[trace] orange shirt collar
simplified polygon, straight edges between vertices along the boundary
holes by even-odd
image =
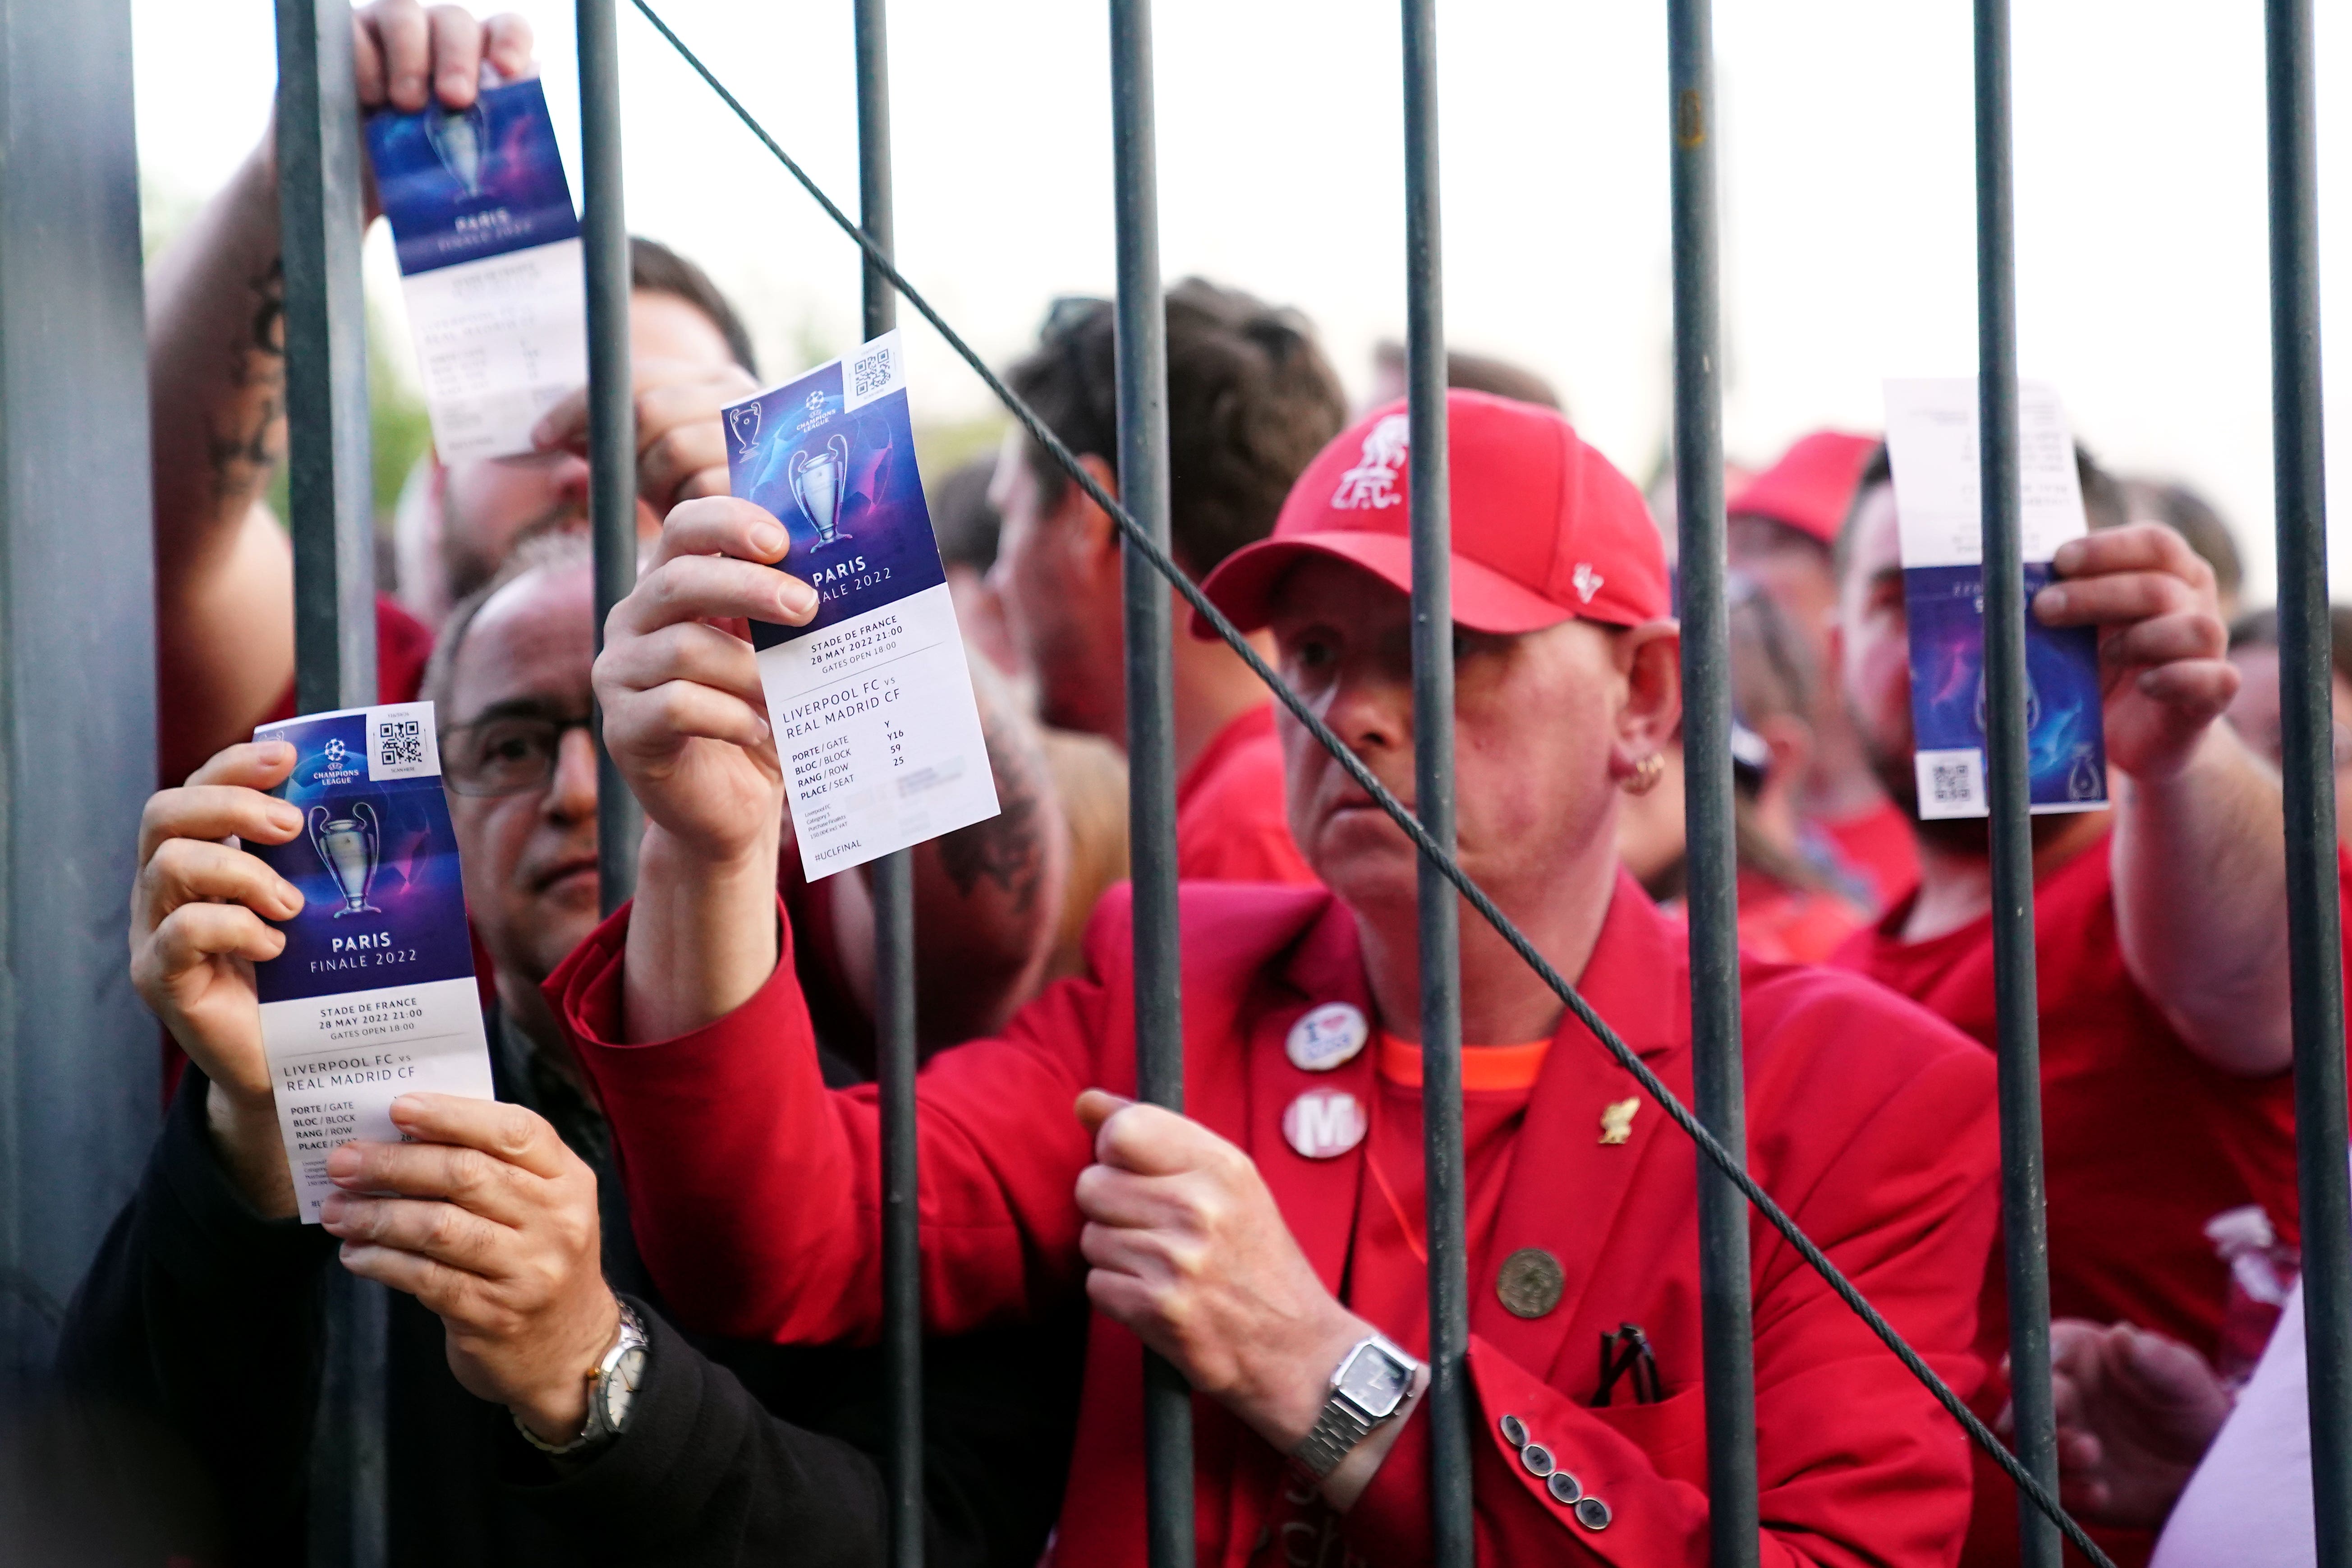
[[[1501,1046],[1465,1046],[1462,1054],[1462,1086],[1465,1091],[1530,1091],[1537,1080],[1552,1041],[1547,1038],[1519,1044]],[[1399,1039],[1383,1030],[1379,1037],[1379,1071],[1383,1078],[1401,1087],[1417,1089],[1423,1085],[1423,1054],[1419,1046]]]

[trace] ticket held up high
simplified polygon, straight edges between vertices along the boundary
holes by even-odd
[[[751,623],[803,869],[812,880],[996,816],[999,806],[964,648],[918,473],[898,334],[895,331],[724,411],[732,494],[761,505],[783,523],[792,542],[782,568],[814,586],[821,607],[805,627]]]
[[[392,226],[436,452],[444,463],[528,453],[531,427],[547,408],[586,381],[585,299],[580,232],[540,82],[528,79],[484,88],[467,110],[450,111],[436,101],[417,113],[380,110],[366,124],[366,139],[383,209]]]

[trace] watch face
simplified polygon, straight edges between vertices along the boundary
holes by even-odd
[[[1411,1367],[1378,1345],[1370,1343],[1360,1346],[1342,1368],[1338,1382],[1338,1390],[1373,1418],[1383,1418],[1395,1411],[1410,1389]]]
[[[645,1346],[632,1345],[624,1351],[608,1374],[601,1381],[600,1389],[604,1410],[606,1430],[618,1434],[625,1427],[635,1393],[642,1381],[647,1359],[647,1350]]]

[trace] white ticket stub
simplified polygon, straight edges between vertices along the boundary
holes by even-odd
[[[288,942],[279,957],[256,965],[264,1045],[302,1221],[315,1224],[328,1192],[327,1156],[350,1140],[399,1141],[388,1110],[397,1096],[415,1089],[492,1099],[494,1090],[454,835],[441,782],[432,705],[422,702],[307,716],[257,730],[256,739],[286,741],[297,748],[296,768],[276,793],[303,810],[304,832],[287,845],[247,847],[303,892],[305,908],[279,927]]]
[[[469,109],[454,112],[436,104],[413,114],[386,110],[369,120],[366,135],[383,205],[393,227],[436,453],[444,463],[530,453],[531,427],[547,408],[586,380],[584,280],[579,230],[541,85],[533,79],[485,88]]]
[[[999,807],[964,649],[917,469],[898,334],[894,332],[725,411],[732,491],[775,514],[792,539],[785,568],[813,584],[821,597],[819,614],[803,628],[752,623],[762,683],[787,787],[803,870],[812,880],[998,815]]]

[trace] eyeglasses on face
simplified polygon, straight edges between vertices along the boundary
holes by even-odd
[[[591,717],[528,713],[495,715],[447,729],[439,736],[444,784],[451,793],[472,797],[495,797],[544,790],[553,778],[567,731],[592,728]]]

